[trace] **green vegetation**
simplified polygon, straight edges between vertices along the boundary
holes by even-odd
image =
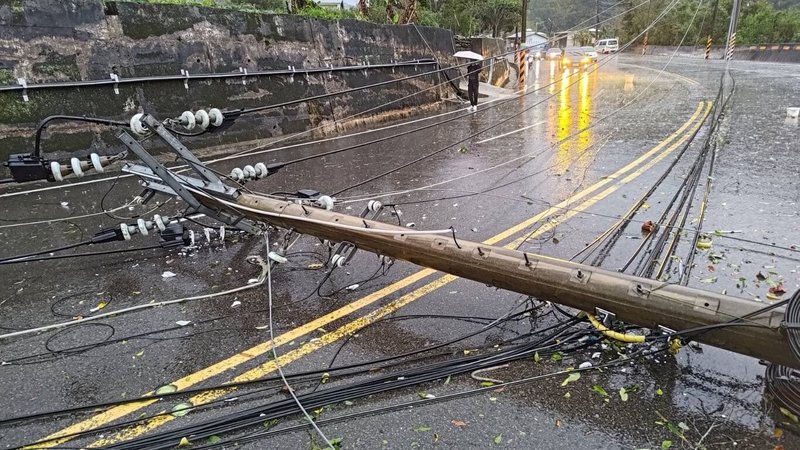
[[[13,71],[9,69],[0,69],[0,85],[11,85],[16,84],[16,77],[14,77]]]
[[[362,5],[342,10],[322,8],[312,0],[289,0],[299,15],[328,20],[351,19],[366,20],[377,23],[409,23],[446,28],[459,35],[471,36],[485,34],[497,37],[514,30],[521,18],[521,0],[372,0],[369,7]],[[720,0],[716,19],[712,31],[711,20],[714,0],[679,0],[678,4],[648,33],[648,42],[654,45],[677,45],[683,37],[688,24],[692,23],[686,36],[685,45],[703,44],[710,33],[716,43],[725,43],[732,0]],[[800,0],[751,0],[743,2],[739,25],[738,42],[743,44],[793,42],[800,41]],[[597,7],[603,12],[601,19],[620,14],[642,3],[642,0],[624,0],[618,4],[609,0],[536,0],[530,2],[528,13],[528,27],[536,31],[555,32],[569,29],[582,22],[584,28],[593,28]],[[652,0],[612,21],[601,24],[601,35],[606,36],[617,36],[624,42],[634,39],[672,0]],[[145,3],[191,5],[252,12],[285,12],[285,0],[122,0]]]

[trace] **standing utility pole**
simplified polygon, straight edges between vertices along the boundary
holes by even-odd
[[[716,19],[718,10],[719,0],[715,0],[713,8],[711,20],[707,35],[707,41],[705,53],[704,58],[709,60],[711,49],[713,45],[713,37],[715,26]]]
[[[528,4],[529,0],[522,0],[522,5],[521,28],[521,41],[524,45],[526,42],[527,17]]]
[[[732,59],[735,45],[736,36],[736,32],[738,25],[738,18],[740,7],[740,0],[734,0],[733,2],[729,27],[727,39],[727,46],[725,55],[725,59],[728,60]]]
[[[599,39],[599,15],[600,11],[599,0],[596,0],[596,15],[595,36],[595,44]]]

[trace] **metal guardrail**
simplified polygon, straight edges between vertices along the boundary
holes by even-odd
[[[252,77],[305,75],[351,71],[356,71],[404,67],[414,67],[422,65],[433,65],[437,64],[436,60],[429,58],[383,64],[372,64],[335,67],[331,65],[319,68],[296,68],[292,66],[282,70],[269,70],[249,72],[246,68],[240,68],[238,72],[215,73],[205,74],[190,74],[187,70],[181,69],[180,75],[168,75],[141,77],[121,78],[116,74],[112,74],[108,80],[96,80],[52,82],[29,84],[22,78],[17,78],[17,85],[0,86],[0,92],[9,91],[23,91],[24,97],[27,90],[42,89],[53,89],[112,85],[116,89],[121,84],[170,81],[184,81],[184,85],[188,90],[188,83],[192,80],[226,79],[231,78],[242,78],[243,84],[247,84],[245,78]]]

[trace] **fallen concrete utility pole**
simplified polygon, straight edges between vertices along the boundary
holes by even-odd
[[[234,210],[252,221],[261,221],[335,242],[349,242],[361,249],[403,260],[490,285],[591,312],[598,308],[614,314],[618,320],[648,328],[664,327],[676,331],[723,324],[759,311],[764,304],[710,292],[628,275],[562,260],[458,239],[457,235],[405,234],[409,229],[261,196],[243,193],[235,199],[223,199],[198,191],[196,195],[201,204],[211,209],[229,211]],[[697,341],[800,370],[800,361],[793,354],[781,325],[784,319],[783,307],[742,320],[747,326],[722,326],[696,335]]]

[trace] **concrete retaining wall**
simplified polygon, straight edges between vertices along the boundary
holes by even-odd
[[[325,21],[289,15],[265,15],[209,8],[84,0],[0,0],[0,85],[15,84],[18,77],[29,83],[76,80],[107,80],[113,72],[122,78],[180,73],[183,69],[192,74],[278,69],[373,64],[434,57],[445,63],[454,63],[452,35],[448,30],[426,27],[379,25],[361,21]],[[216,107],[233,109],[274,104],[404,77],[435,69],[435,65],[422,68],[379,69],[293,77],[281,76],[240,78],[190,82],[187,90],[181,80],[120,85],[118,95],[110,86],[28,91],[29,102],[18,92],[0,92],[0,156],[32,149],[33,128],[38,121],[51,114],[87,115],[126,120],[141,109],[162,118],[178,116],[182,110]],[[441,81],[439,75],[428,75],[382,87],[243,116],[225,132],[192,139],[192,147],[208,146],[275,137],[327,124],[329,130],[346,126],[340,119],[426,89]],[[50,126],[44,152],[68,152],[85,149],[107,151],[121,147],[108,129],[70,124]],[[444,85],[369,113],[384,118],[407,114],[412,107],[435,104],[450,87]]]

